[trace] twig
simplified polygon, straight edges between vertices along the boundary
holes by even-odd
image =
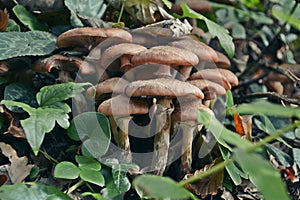
[[[290,98],[285,95],[281,95],[277,93],[273,92],[256,92],[258,93],[253,93],[245,96],[239,97],[236,98],[241,101],[248,99],[258,98],[262,98],[266,97],[272,99],[272,100],[283,101],[287,103],[291,103],[293,104],[300,105],[300,103],[299,99],[291,98]]]

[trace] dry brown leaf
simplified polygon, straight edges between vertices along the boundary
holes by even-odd
[[[219,188],[221,188],[223,183],[224,170],[222,170],[212,175],[205,178],[201,179],[198,181],[191,184],[186,185],[187,189],[188,189],[197,195],[202,196],[200,197],[205,198],[208,194],[213,195],[217,194]],[[185,179],[186,179],[192,176],[205,172],[217,164],[222,161],[222,158],[217,158],[210,164],[205,165],[204,168],[200,169],[201,170],[196,170],[194,174],[186,174],[184,178]]]
[[[252,141],[252,115],[245,115],[241,116],[237,113],[235,113],[234,116],[234,123],[236,128],[236,132],[241,135],[241,136],[246,138],[247,140]]]
[[[11,163],[7,169],[9,177],[12,183],[21,182],[30,174],[30,172],[34,165],[28,165],[28,158],[24,156],[22,157],[18,157],[17,152],[8,144],[1,142],[0,145],[0,147],[2,154],[8,158],[10,162]]]
[[[8,25],[9,17],[9,15],[7,9],[4,9],[4,11],[2,10],[0,10],[0,32],[5,32]]]

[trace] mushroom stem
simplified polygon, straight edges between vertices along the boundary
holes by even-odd
[[[191,171],[192,159],[192,144],[194,136],[194,131],[198,127],[187,122],[182,122],[180,123],[180,127],[182,130],[184,135],[182,138],[181,160],[181,162],[180,171],[182,176],[183,176]]]
[[[129,123],[132,117],[130,116],[128,117],[121,117],[116,119],[116,121],[119,126],[118,136],[115,138],[118,146],[123,150],[122,156],[125,162],[131,163],[132,159],[130,147],[129,134]]]
[[[171,105],[171,102],[169,98],[162,98],[158,99],[158,105],[156,117],[156,129],[160,130],[159,131],[155,136],[154,141],[154,153],[152,162],[152,166],[154,166],[154,170],[155,169],[153,173],[157,175],[163,175],[164,172],[167,165],[168,153],[170,141],[171,116],[173,109]]]

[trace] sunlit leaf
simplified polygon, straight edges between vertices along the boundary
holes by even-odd
[[[143,175],[136,177],[133,182],[133,186],[136,190],[140,197],[155,198],[164,199],[162,198],[177,199],[187,199],[191,197],[191,193],[183,187],[179,187],[176,182],[171,179],[167,177],[156,176],[152,175]]]
[[[51,34],[47,32],[37,31],[30,31],[28,32],[6,32],[0,33],[0,60],[21,56],[28,56],[47,55],[51,53],[56,47],[56,38]]]
[[[217,37],[219,40],[221,45],[229,56],[232,57],[233,57],[235,49],[235,47],[232,38],[229,34],[228,30],[227,30],[221,26],[210,20],[204,16],[192,10],[184,3],[183,4],[182,2],[181,7],[183,11],[183,17],[187,17],[197,19],[202,20],[205,22],[209,32],[212,36],[213,37]]]
[[[78,163],[79,167],[83,167],[95,170],[97,171],[101,169],[101,166],[99,162],[94,159],[89,157],[76,155],[75,158],[76,162]]]
[[[24,200],[39,200],[43,199],[48,200],[52,199],[59,200],[72,200],[70,197],[59,190],[52,186],[47,186],[41,183],[30,183],[26,182],[28,183],[19,183],[12,185],[5,185],[0,187],[0,199],[11,200],[21,199]]]
[[[238,149],[235,149],[234,154],[234,158],[242,168],[246,172],[249,174],[249,178],[254,185],[258,188],[266,200],[272,200],[277,199],[284,200],[288,200],[290,199],[287,193],[286,188],[282,181],[280,173],[266,160],[261,157],[260,155],[253,153],[252,154],[246,153],[242,150]]]
[[[13,7],[13,11],[17,18],[32,31],[36,30],[43,31],[48,31],[48,28],[46,24],[39,21],[34,14],[27,10],[24,6],[20,5],[17,5]]]
[[[71,12],[71,24],[75,27],[82,27],[84,26],[79,17],[77,16],[80,15],[81,17],[88,18],[95,18],[100,19],[103,15],[105,11],[107,6],[104,2],[103,0],[64,0],[64,2],[67,7]]]
[[[300,117],[300,108],[284,107],[284,106],[268,102],[269,101],[263,100],[258,100],[260,101],[251,102],[253,103],[242,104],[238,106],[237,107],[236,111],[241,114],[264,114],[270,116],[274,116],[289,117],[296,116]]]

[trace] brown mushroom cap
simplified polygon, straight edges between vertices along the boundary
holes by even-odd
[[[237,86],[238,84],[238,79],[231,71],[224,69],[205,69],[201,70],[192,74],[189,78],[189,80],[203,79],[212,81],[221,85],[227,90],[230,90],[232,86]]]
[[[88,88],[86,92],[86,96],[91,99],[98,99],[101,95],[105,94],[110,93],[120,94],[125,92],[125,89],[127,85],[129,82],[123,79],[118,77],[114,77],[106,80],[102,82],[95,86]],[[94,98],[94,93],[96,93],[95,96]]]
[[[178,1],[174,4],[173,5],[171,9],[174,12],[181,15],[182,14],[181,3],[185,3],[189,6],[188,7],[195,11],[200,13],[209,12],[211,10],[211,6],[210,5],[207,1],[203,0],[182,0]]]
[[[186,82],[183,82],[175,79],[167,78],[156,78],[158,79],[144,80],[140,80],[132,82],[126,87],[125,91],[126,95],[131,97],[131,96],[135,97],[140,96],[151,96],[160,97],[158,96],[167,97],[176,97],[185,96],[203,99],[204,95],[200,89]]]
[[[52,55],[50,57],[38,60],[32,67],[32,70],[38,72],[50,72],[52,68],[55,68],[62,71],[70,72],[74,72],[80,70],[84,74],[91,74],[95,73],[95,68],[88,63],[84,61],[77,57],[71,57],[60,55]]]
[[[130,99],[126,96],[122,95],[118,95],[116,96],[111,98],[101,103],[98,108],[98,112],[100,112],[104,114],[109,116],[120,117],[124,117],[136,114],[147,114],[149,110],[148,107],[147,103],[143,99],[137,98],[130,98]]]
[[[105,39],[109,37],[119,37],[125,39],[129,42],[133,41],[132,40],[132,37],[130,33],[122,29],[112,28],[101,28],[85,27],[83,28],[77,28],[69,30],[61,34],[57,39],[57,45],[59,48],[70,47],[88,47],[90,46],[95,47]]]
[[[215,50],[210,47],[204,43],[198,40],[190,39],[181,39],[183,40],[174,41],[169,43],[168,45],[173,46],[180,48],[186,49],[192,52],[198,56],[200,62],[201,61],[218,62],[218,56]]]
[[[175,47],[167,46],[156,46],[149,49],[140,52],[133,56],[131,60],[133,65],[154,64],[176,65],[177,66],[192,66],[198,64],[199,61],[197,56],[193,53],[187,50],[181,49]]]
[[[189,83],[196,86],[197,87],[203,92],[206,100],[214,99],[218,96],[222,96],[226,94],[226,92],[225,88],[221,85],[217,83],[208,80],[202,79],[198,79],[194,80],[191,80],[187,82]]]
[[[131,56],[134,55],[139,52],[148,49],[145,47],[137,44],[127,43],[121,43],[110,47],[104,51],[100,59],[100,63],[101,67],[106,68],[115,60],[121,56],[123,55],[127,55]],[[120,66],[123,67],[125,66]]]

